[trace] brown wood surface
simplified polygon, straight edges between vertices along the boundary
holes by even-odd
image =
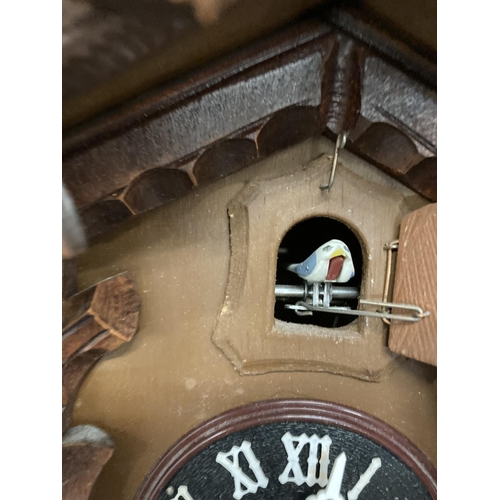
[[[176,5],[173,1],[151,0],[144,4],[135,0],[64,0],[63,8],[63,126],[67,128],[168,81],[184,76],[212,60],[249,43],[291,22],[306,10],[318,4],[320,0],[236,0],[234,4],[223,10],[217,23],[200,25],[190,5]],[[204,18],[215,13],[214,8],[198,11]],[[204,0],[190,1],[200,6]]]
[[[429,316],[416,323],[409,323],[393,321],[390,326],[389,347],[392,351],[417,360],[437,366],[437,204],[432,204],[418,210],[405,217],[401,225],[393,297],[393,303],[405,303],[417,305],[430,312]]]
[[[226,297],[212,338],[241,374],[254,374],[281,370],[326,371],[352,376],[372,381],[381,380],[392,367],[396,359],[386,347],[386,328],[379,318],[365,318],[356,320],[347,326],[333,329],[303,324],[294,324],[275,319],[274,312],[277,257],[278,247],[284,236],[296,223],[311,217],[333,217],[354,229],[361,243],[363,255],[363,278],[360,295],[374,301],[382,298],[385,272],[384,245],[395,239],[403,216],[412,210],[407,203],[408,198],[412,199],[412,207],[416,203],[425,204],[424,199],[415,199],[412,192],[346,151],[341,151],[332,189],[327,193],[318,187],[327,180],[331,166],[331,155],[325,154],[287,175],[251,183],[237,194],[228,204],[231,254]]]
[[[88,325],[89,320],[95,322],[104,330],[109,330],[111,334],[125,341],[129,341],[137,330],[140,303],[134,278],[132,274],[126,272],[105,280],[87,289],[72,296],[63,303],[63,346],[67,341],[73,343],[75,325]],[[93,328],[97,331],[98,327]]]
[[[85,378],[100,358],[107,352],[103,350],[95,350],[83,353],[75,357],[70,361],[62,366],[62,387],[63,391],[62,404],[62,429],[63,433],[67,431],[71,425],[73,412],[74,407],[78,392]]]
[[[63,304],[62,367],[63,399],[63,432],[67,430],[71,423],[73,408],[78,391],[84,379],[95,364],[106,352],[113,350],[132,339],[138,328],[140,303],[135,280],[132,274],[126,272],[105,280],[68,298]]]
[[[108,352],[131,340],[138,328],[139,312],[139,299],[134,278],[131,273],[124,273],[105,280],[79,293],[76,293],[76,263],[72,261],[63,266],[63,271],[69,272],[73,279],[63,292],[63,297],[69,295],[63,303],[62,370],[62,430],[63,434],[62,449],[62,500],[88,500],[95,482],[102,469],[113,453],[114,443],[106,433],[99,429],[90,425],[86,425],[70,428],[74,406],[78,392],[85,378],[100,358]]]
[[[341,28],[337,29],[324,20],[314,19],[297,24],[195,73],[189,78],[162,88],[99,120],[74,130],[64,137],[63,179],[81,213],[86,232],[90,239],[138,214],[179,198],[219,178],[233,173],[312,136],[323,133],[330,138],[342,130],[350,131],[347,147],[430,200],[435,202],[435,163],[425,163],[425,159],[436,157],[436,91],[433,82],[419,80],[413,73],[422,65],[405,51],[404,58],[395,50],[377,49],[388,45],[372,44],[369,37],[360,36],[367,27],[366,23],[356,22],[356,34],[342,31],[351,24],[344,19],[334,18]]]
[[[102,469],[113,453],[114,444],[110,437],[103,431],[91,425],[82,425],[71,429],[63,436],[62,455],[62,500],[88,500],[93,486]]]
[[[360,11],[356,6],[345,4],[341,7],[333,9],[329,17],[332,22],[345,33],[369,45],[387,58],[397,62],[400,67],[431,86],[436,86],[437,77],[436,70],[436,33],[435,29],[436,15],[436,0],[425,0],[416,4],[406,0],[360,0],[365,8]],[[380,10],[375,7],[375,3],[384,9],[386,14],[390,11],[395,14],[394,3],[400,9],[398,15],[403,12],[410,13],[410,19],[406,19],[403,27],[395,31],[379,21],[384,17],[387,22],[388,15],[384,16]],[[433,39],[427,41],[427,47],[412,42],[408,39],[410,22],[421,29],[434,26]],[[434,3],[434,8],[429,9],[429,3]],[[370,3],[376,9],[370,9]],[[425,22],[422,17],[426,17]]]
[[[111,355],[92,369],[79,391],[73,414],[74,424],[93,423],[108,431],[116,441],[116,452],[98,478],[93,495],[95,500],[132,499],[147,471],[182,436],[206,420],[243,404],[269,399],[297,398],[318,399],[347,405],[377,417],[395,428],[408,438],[435,463],[436,457],[436,368],[404,357],[376,383],[321,371],[285,371],[242,376],[212,341],[212,335],[225,301],[231,256],[230,233],[227,206],[247,185],[290,175],[321,156],[333,152],[333,143],[323,137],[311,139],[189,193],[184,197],[140,215],[96,239],[95,245],[78,257],[79,285],[81,290],[122,271],[133,271],[141,299],[140,332],[133,340],[120,348],[120,356]],[[377,185],[376,192],[386,189],[391,193],[398,182],[347,152],[341,159],[352,158],[360,169],[356,175],[363,182]],[[403,187],[402,214],[412,212],[421,206],[422,198]],[[292,340],[305,348],[319,329],[311,327],[311,332]],[[342,352],[356,337],[336,344],[333,337],[331,351]],[[380,290],[379,274],[366,282],[370,291]],[[295,201],[284,189],[282,195],[290,211],[295,210]],[[352,210],[351,218],[367,216],[346,204],[345,211]],[[388,352],[387,337],[374,331],[375,335]],[[370,350],[363,352],[363,361],[370,362]],[[385,253],[380,247],[378,257],[385,263]],[[390,236],[396,238],[399,230],[396,224]],[[262,223],[275,215],[269,211]],[[338,197],[332,192],[332,203]]]
[[[197,19],[203,24],[209,24],[217,21],[223,11],[239,0],[169,0],[174,4],[180,4],[184,3],[192,6],[195,12]]]
[[[64,300],[77,293],[77,268],[75,259],[62,259],[62,299]]]

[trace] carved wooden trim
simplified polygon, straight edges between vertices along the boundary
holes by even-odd
[[[137,331],[138,327],[140,302],[134,277],[131,273],[126,272],[103,281],[72,296],[63,302],[62,368],[63,394],[63,432],[69,427],[74,403],[78,390],[87,374],[102,355],[131,340]]]
[[[236,54],[231,54],[195,72],[189,79],[181,80],[165,87],[132,103],[122,110],[107,115],[85,126],[68,131],[63,138],[63,155],[69,155],[95,145],[96,143],[121,134],[165,112],[202,93],[210,93],[211,89],[220,87],[228,80],[236,81],[240,75],[250,69],[263,64],[273,62],[283,54],[292,51],[332,32],[328,23],[317,19],[302,22],[285,29],[279,31],[266,40],[258,41]]]
[[[103,281],[87,289],[72,296],[63,303],[63,344],[68,333],[76,323],[80,324],[88,318],[98,323],[104,329],[110,330],[111,333],[125,341],[130,341],[137,330],[139,314],[139,298],[135,281],[131,273],[126,272]]]
[[[339,427],[356,432],[371,439],[388,449],[406,464],[422,481],[433,498],[437,499],[437,473],[431,462],[415,445],[399,432],[384,422],[359,410],[334,403],[312,400],[267,400],[239,407],[228,411],[202,424],[181,438],[161,457],[144,479],[135,496],[135,500],[156,500],[161,491],[179,468],[200,451],[214,442],[232,433],[255,426],[285,421],[298,421],[320,423]]]
[[[63,437],[62,448],[62,499],[67,500],[87,500],[91,493],[92,488],[102,469],[114,452],[114,443],[107,433],[91,425],[84,425],[71,428]]]
[[[427,157],[420,154],[411,138],[395,126],[385,122],[377,122],[368,125],[364,124],[359,127],[364,130],[355,139],[349,149],[356,154],[370,162],[408,187],[434,203],[437,199],[437,156]]]
[[[83,2],[79,0],[65,0],[63,7],[63,128],[79,124],[112,107],[166,82],[188,75],[198,68],[218,58],[227,57],[228,53],[293,22],[300,15],[322,2],[321,0],[278,0],[270,3],[266,0],[256,0],[249,2],[238,0],[230,10],[224,14],[218,23],[208,26],[200,26],[190,8],[177,2],[161,1],[150,4],[145,8],[134,0],[102,0],[98,2]],[[198,4],[214,6],[213,0],[194,0]],[[234,0],[216,0],[227,2]]]
[[[376,52],[384,56],[405,72],[420,80],[431,88],[436,88],[437,82],[436,53],[430,54],[426,49],[418,52],[404,41],[395,38],[379,27],[374,19],[367,13],[346,6],[342,8],[333,8],[329,17],[330,22],[354,39],[371,47]],[[425,51],[425,56],[421,53]]]
[[[313,135],[338,133],[342,129],[350,131],[348,147],[403,183],[435,202],[435,162],[428,160],[436,157],[436,90],[427,77],[419,81],[405,71],[427,68],[418,57],[412,58],[407,50],[399,57],[401,46],[382,43],[361,20],[354,21],[357,36],[347,29],[345,19],[332,14],[338,27],[319,21],[301,23],[197,73],[193,77],[154,94],[94,124],[66,136],[64,140],[63,178],[79,209],[88,235],[92,238],[137,214],[168,202],[221,176],[228,175]],[[371,37],[377,38],[377,43],[370,44]]]
[[[69,362],[63,365],[62,372],[62,381],[63,395],[62,404],[63,408],[62,415],[62,429],[63,433],[67,431],[71,425],[74,406],[78,392],[85,378],[93,367],[101,357],[105,354],[106,350],[94,350],[80,354],[74,358]]]
[[[114,446],[112,440],[104,431],[92,426],[81,426],[70,428],[73,410],[78,392],[86,376],[104,354],[131,340],[137,331],[138,327],[140,303],[134,276],[127,272],[103,281],[66,299],[63,303],[62,370],[62,378],[63,486],[63,500],[88,500],[93,485],[102,468],[112,455]],[[76,291],[76,281],[67,290]],[[66,266],[66,270],[71,271],[71,267]]]
[[[325,62],[325,69],[322,81],[322,102],[320,108],[325,115],[324,119],[325,127],[336,134],[354,129],[358,120],[361,106],[363,88],[363,68],[365,59],[369,52],[365,47],[359,45],[351,38],[341,33],[335,33],[331,54]]]

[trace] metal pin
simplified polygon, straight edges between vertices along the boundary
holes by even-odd
[[[296,308],[295,313],[299,316],[312,316],[313,314],[313,312],[312,311],[304,310],[305,309],[297,310]],[[292,308],[290,307],[289,307],[290,309]]]
[[[314,282],[313,285],[312,303],[314,306],[318,306],[320,305],[319,294],[319,284],[318,282]]]
[[[330,191],[333,185],[335,173],[338,161],[339,150],[345,146],[347,139],[347,132],[342,131],[338,134],[335,146],[330,174],[329,181],[327,185],[321,185],[320,188],[322,190],[326,190]]]
[[[359,296],[359,288],[354,287],[334,285],[333,287],[331,283],[327,282],[319,284],[319,297],[325,305],[330,305],[332,300],[348,300],[357,299]],[[313,298],[313,294],[314,286],[304,281],[303,285],[287,285],[275,284],[275,295],[277,299],[298,299],[305,300]]]
[[[399,245],[399,240],[395,240],[390,243],[384,246],[384,248],[387,252],[386,268],[386,272],[384,284],[383,295],[382,301],[387,303],[388,299],[392,270],[392,256],[393,252],[397,250]],[[390,321],[387,317],[383,317],[382,320],[385,323],[389,325]],[[388,307],[383,307],[382,312],[388,312]]]
[[[385,302],[381,301],[371,301],[360,299],[358,305],[373,306],[381,306],[393,308],[397,308],[413,312],[413,314],[394,314],[388,311],[377,311],[355,310],[345,307],[339,307],[335,306],[327,307],[315,306],[302,301],[297,302],[295,305],[291,305],[287,308],[295,310],[297,314],[302,315],[307,311],[324,312],[339,314],[344,314],[358,316],[365,316],[392,319],[410,322],[417,322],[430,314],[429,311],[424,311],[418,306]]]

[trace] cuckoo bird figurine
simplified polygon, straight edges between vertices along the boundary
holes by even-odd
[[[332,239],[322,245],[309,256],[306,260],[299,264],[292,264],[287,267],[288,270],[293,272],[305,280],[310,283],[317,282],[324,282],[345,283],[355,276],[355,271],[350,250],[345,243],[340,240]]]

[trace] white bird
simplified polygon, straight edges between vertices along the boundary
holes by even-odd
[[[288,270],[294,272],[309,283],[316,282],[327,282],[344,283],[350,280],[355,275],[355,271],[350,251],[346,244],[340,240],[332,239],[322,245],[303,262],[299,264],[292,264],[287,267]]]

